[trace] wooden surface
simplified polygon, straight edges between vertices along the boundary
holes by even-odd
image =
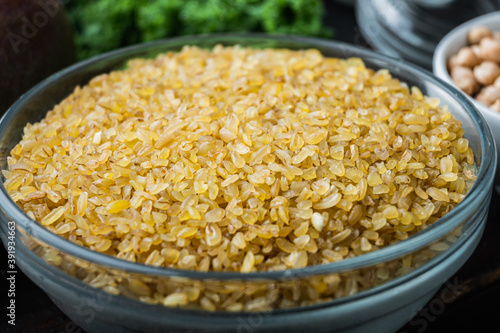
[[[477,332],[490,325],[497,327],[500,305],[500,223],[499,195],[494,194],[491,208],[485,232],[476,250],[466,264],[450,279],[421,312],[398,332],[403,333],[420,333],[455,332],[472,331]],[[4,315],[7,304],[6,266],[7,256],[3,246],[0,251],[0,287],[0,314],[0,332],[34,332],[38,333],[51,332],[85,332],[77,328],[73,324],[54,304],[44,292],[19,271],[16,277],[16,324],[15,328],[6,325],[8,318]],[[367,46],[356,26],[353,8],[333,2],[326,1],[326,8],[328,12],[327,23],[336,29],[335,39],[363,46]],[[489,329],[488,331],[495,332],[499,329]]]

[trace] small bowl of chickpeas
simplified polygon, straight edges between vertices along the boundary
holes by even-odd
[[[494,136],[498,153],[500,153],[500,11],[490,13],[480,16],[464,23],[449,32],[436,47],[433,57],[433,74],[456,87],[471,100],[484,117]],[[498,170],[496,180],[498,192],[500,188],[500,170]]]

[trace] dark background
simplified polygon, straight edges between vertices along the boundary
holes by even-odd
[[[493,204],[484,235],[480,243],[470,259],[449,281],[449,285],[459,286],[458,291],[451,290],[445,285],[418,315],[398,332],[416,333],[457,332],[472,330],[476,332],[488,328],[488,331],[500,331],[497,327],[500,307],[500,248],[497,244],[500,237],[500,228],[497,222],[500,216],[498,209]],[[7,324],[6,309],[8,305],[6,277],[7,254],[4,248],[0,247],[0,293],[1,305],[0,332],[68,332],[68,328],[73,332],[84,332],[76,327],[54,304],[45,293],[26,277],[19,269],[16,276],[16,324],[14,328]],[[357,26],[353,7],[344,2],[326,1],[325,6],[326,14],[325,23],[335,29],[335,40],[343,41],[360,46],[369,47],[368,43],[364,40]],[[492,200],[496,203],[500,198],[495,193]]]

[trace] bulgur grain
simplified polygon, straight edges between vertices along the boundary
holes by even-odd
[[[475,179],[472,153],[460,124],[437,99],[425,96],[417,87],[408,87],[391,76],[387,70],[367,69],[359,58],[339,59],[323,57],[317,50],[295,51],[216,46],[212,51],[186,46],[181,52],[162,54],[152,60],[138,59],[130,61],[128,68],[95,77],[86,86],[78,88],[37,123],[27,125],[21,142],[12,149],[4,186],[21,208],[52,231],[84,246],[127,260],[159,266],[206,270],[250,272],[302,267],[334,261],[371,251],[401,240],[425,228],[452,209],[465,195]],[[167,305],[186,305],[190,300],[186,293],[174,292],[161,301]],[[211,311],[220,304],[204,294],[200,306]],[[131,288],[144,298],[149,295],[147,286],[130,281]],[[235,311],[244,305],[234,301],[226,309]],[[359,289],[355,282],[349,282],[348,295]]]

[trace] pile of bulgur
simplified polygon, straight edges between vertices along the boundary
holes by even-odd
[[[90,249],[131,261],[152,265],[204,271],[234,271],[245,272],[289,269],[337,261],[372,251],[406,238],[430,225],[455,207],[470,189],[475,178],[474,157],[461,125],[437,99],[425,96],[415,87],[409,88],[383,69],[376,71],[367,68],[359,58],[341,59],[324,57],[316,50],[255,49],[217,46],[211,50],[187,46],[180,51],[162,54],[153,59],[133,59],[125,69],[98,76],[82,87],[78,87],[39,122],[26,126],[22,140],[12,150],[4,185],[13,199],[31,217],[55,233]]]

